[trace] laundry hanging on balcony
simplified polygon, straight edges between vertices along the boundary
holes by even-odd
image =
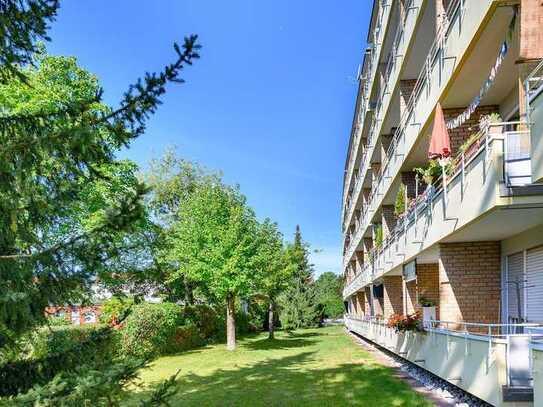
[[[436,108],[433,127],[428,154],[430,159],[440,159],[449,157],[451,153],[450,140],[446,125],[442,108],[438,101]]]
[[[500,49],[498,57],[496,59],[495,63],[491,69],[488,77],[480,89],[478,95],[474,97],[474,98],[467,108],[459,115],[453,119],[447,121],[446,126],[449,129],[453,129],[458,127],[465,123],[468,120],[479,105],[482,99],[494,83],[498,71],[503,62],[508,51],[507,41],[504,41]]]

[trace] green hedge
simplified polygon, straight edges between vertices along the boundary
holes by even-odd
[[[131,312],[124,322],[121,331],[121,350],[122,354],[146,358],[160,355],[172,351],[172,342],[182,321],[182,310],[179,305],[172,303],[141,303],[133,307]]]

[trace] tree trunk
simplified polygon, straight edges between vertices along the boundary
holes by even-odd
[[[236,346],[235,317],[235,298],[233,294],[228,294],[226,299],[227,303],[226,327],[227,335],[227,350],[231,351],[235,350]]]
[[[191,284],[186,276],[184,276],[183,280],[185,291],[185,303],[188,305],[194,305],[194,300],[192,284]]]
[[[275,306],[274,301],[273,299],[270,299],[269,304],[268,314],[269,334],[269,339],[274,339],[274,310]]]

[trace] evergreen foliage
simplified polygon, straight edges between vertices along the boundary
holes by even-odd
[[[344,306],[342,296],[343,282],[341,277],[331,272],[325,272],[319,276],[315,283],[316,301],[318,305],[319,315],[321,320],[325,318],[336,318],[341,317],[344,311]]]
[[[282,327],[287,330],[293,330],[305,327],[315,326],[318,318],[313,277],[313,266],[309,261],[309,248],[302,238],[300,227],[297,224],[293,244],[289,246],[287,255],[294,268],[293,275],[288,287],[281,295],[279,299],[280,309],[280,319]]]

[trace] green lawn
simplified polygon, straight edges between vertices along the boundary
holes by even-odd
[[[341,326],[316,329],[301,330],[290,336],[279,331],[276,341],[268,341],[265,334],[241,339],[235,352],[228,352],[223,344],[211,346],[156,360],[150,368],[141,374],[147,384],[168,377],[181,368],[179,379],[182,386],[173,405],[194,406],[282,406],[286,405],[331,406],[351,405],[374,406],[428,406],[432,405],[405,384],[392,376],[391,370],[375,362],[370,355],[353,342]]]

